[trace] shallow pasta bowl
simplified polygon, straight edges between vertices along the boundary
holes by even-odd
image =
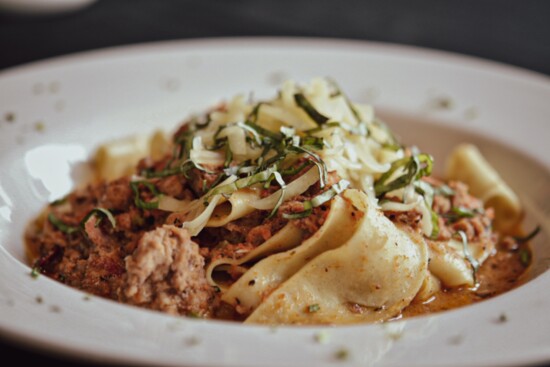
[[[228,39],[158,43],[95,51],[14,68],[0,73],[0,329],[3,335],[42,348],[81,357],[118,362],[163,365],[234,366],[328,365],[437,366],[517,365],[550,361],[550,313],[550,286],[548,234],[550,230],[550,148],[546,129],[550,112],[550,81],[542,75],[467,57],[406,47],[347,41],[290,39]],[[22,236],[26,224],[46,202],[60,197],[86,177],[86,160],[99,144],[111,139],[162,128],[170,130],[186,117],[235,94],[253,92],[256,98],[270,97],[282,80],[289,78],[305,82],[316,76],[330,76],[339,82],[353,101],[371,103],[407,144],[415,144],[436,157],[436,172],[453,146],[465,141],[475,143],[520,197],[526,210],[525,229],[540,225],[543,229],[533,242],[534,258],[531,280],[515,290],[475,305],[437,314],[376,325],[360,325],[341,327],[280,327],[246,326],[236,323],[177,318],[92,297],[41,276],[34,278],[25,260]]]

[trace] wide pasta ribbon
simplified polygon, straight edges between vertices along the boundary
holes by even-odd
[[[281,324],[301,324],[377,322],[386,320],[399,314],[413,299],[421,287],[427,275],[428,253],[425,242],[418,236],[409,232],[405,232],[398,228],[370,203],[366,195],[356,190],[348,190],[342,195],[349,202],[348,211],[358,210],[363,213],[356,227],[349,229],[352,235],[349,239],[342,241],[342,245],[324,252],[311,260],[301,268],[267,297],[244,322],[248,323]]]

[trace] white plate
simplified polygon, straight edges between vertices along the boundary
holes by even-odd
[[[436,366],[512,365],[550,361],[550,283],[548,242],[550,205],[550,149],[548,127],[550,112],[550,82],[545,76],[463,56],[406,47],[347,41],[291,39],[226,39],[222,40],[181,41],[125,47],[85,53],[19,67],[0,73],[0,327],[2,333],[43,348],[104,361],[118,361],[160,365],[235,366],[327,365]],[[476,142],[517,191],[527,207],[526,227],[542,224],[545,232],[535,239],[535,278],[526,285],[501,296],[463,309],[381,325],[361,325],[329,328],[244,326],[233,323],[176,318],[99,299],[85,300],[84,294],[42,276],[32,280],[29,267],[25,265],[21,237],[26,222],[48,201],[68,192],[82,163],[97,144],[108,139],[161,127],[172,128],[191,112],[199,112],[223,98],[253,91],[257,97],[271,96],[282,79],[291,78],[304,82],[315,76],[332,76],[356,102],[371,101],[407,142],[416,142],[423,150],[435,153],[439,163],[455,143],[465,140]],[[328,330],[328,341],[321,343],[315,340],[321,330]],[[335,355],[343,348],[349,351],[347,360],[339,360]],[[506,316],[506,322],[498,322],[502,314]]]

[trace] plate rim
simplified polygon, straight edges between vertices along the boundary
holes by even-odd
[[[472,55],[439,49],[435,48],[396,43],[379,41],[329,37],[255,36],[235,37],[222,37],[187,38],[133,43],[109,46],[80,51],[39,59],[8,67],[0,70],[0,78],[16,73],[25,72],[30,69],[54,66],[59,63],[74,62],[96,58],[113,57],[126,55],[133,53],[140,53],[145,49],[174,50],[174,47],[180,46],[185,48],[200,47],[210,48],[215,45],[232,48],[236,46],[244,46],[248,48],[262,46],[277,47],[293,47],[326,45],[330,48],[339,48],[353,50],[361,48],[366,48],[387,53],[401,53],[405,52],[413,56],[425,56],[430,55],[453,62],[470,63],[476,64],[476,69],[482,68],[485,72],[495,72],[499,74],[509,72],[514,73],[513,77],[519,76],[537,84],[541,83],[550,88],[550,75],[537,71],[499,61]]]

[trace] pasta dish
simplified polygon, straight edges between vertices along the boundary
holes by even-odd
[[[26,234],[27,254],[34,271],[88,293],[133,305],[177,315],[232,320],[264,324],[337,324],[384,321],[467,305],[501,293],[521,283],[530,264],[529,236],[518,236],[522,210],[518,198],[472,144],[459,145],[448,158],[444,177],[432,177],[433,157],[413,146],[404,146],[369,105],[353,103],[332,80],[318,78],[303,86],[291,81],[284,83],[273,99],[257,102],[238,96],[211,109],[203,115],[190,117],[170,138],[159,132],[148,138],[130,138],[103,144],[94,158],[97,180],[48,205],[29,226]]]

